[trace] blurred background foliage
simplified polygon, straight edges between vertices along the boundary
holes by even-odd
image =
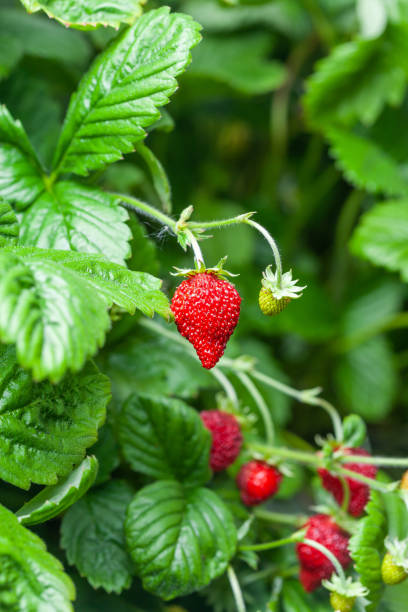
[[[355,411],[368,421],[371,441],[378,454],[406,452],[408,392],[407,306],[408,254],[408,167],[407,162],[408,2],[404,0],[178,0],[165,3],[191,15],[203,25],[203,40],[193,52],[193,63],[180,81],[180,90],[145,142],[154,155],[142,147],[95,178],[101,186],[129,193],[167,210],[172,202],[174,218],[190,203],[197,221],[228,217],[252,210],[278,241],[286,270],[290,268],[307,288],[303,297],[273,320],[261,315],[257,303],[262,270],[272,261],[269,247],[247,226],[215,230],[212,239],[201,243],[209,266],[228,254],[228,269],[240,275],[234,281],[243,299],[241,321],[226,354],[231,357],[246,354],[256,359],[258,369],[298,388],[324,386],[324,394],[344,415]],[[68,100],[85,68],[117,32],[109,27],[89,32],[69,30],[39,14],[29,16],[16,1],[2,0],[0,11],[0,99],[24,125],[45,164],[49,164]],[[124,319],[115,324],[99,363],[112,379],[115,409],[133,390],[154,390],[190,399],[200,409],[214,406],[214,379],[174,343],[139,326],[137,319]],[[131,219],[133,253],[129,267],[160,274],[170,295],[178,281],[170,276],[172,266],[190,267],[192,261],[154,221]],[[284,436],[286,429],[312,442],[316,433],[326,433],[330,422],[317,408],[302,406],[260,384],[260,388]],[[137,585],[121,596],[97,595],[79,581],[78,610],[163,610],[162,605],[145,594],[143,602]],[[96,449],[106,477],[119,464],[109,423]],[[297,583],[285,582],[285,612],[310,609],[303,595],[300,603]],[[256,603],[270,598],[262,582],[251,584],[248,568],[248,588]],[[220,579],[219,598],[215,586],[209,591],[210,609],[223,611],[222,594],[227,593]],[[4,485],[9,507],[17,507],[25,494]],[[233,380],[244,404],[257,411],[245,389]],[[186,598],[182,606],[197,610],[196,598]],[[37,530],[52,542],[52,525]],[[302,484],[302,473],[292,481],[295,490]],[[387,610],[403,610],[390,599]],[[164,3],[148,1],[147,9]]]

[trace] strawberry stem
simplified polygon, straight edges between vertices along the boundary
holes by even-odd
[[[111,192],[110,195],[114,196],[123,201],[125,207],[137,213],[141,213],[156,219],[164,225],[168,226],[175,235],[177,232],[176,221],[156,208],[132,196]]]
[[[249,545],[243,545],[239,547],[239,550],[244,551],[261,551],[268,550],[276,548],[290,544],[299,542],[304,541],[304,537],[307,529],[301,529],[291,534],[291,536],[273,541],[264,543]]]
[[[282,264],[280,255],[279,250],[275,241],[271,235],[263,226],[249,218],[244,219],[244,223],[249,224],[260,232],[264,237],[267,241],[271,248],[274,256],[276,266],[277,274],[277,281],[278,287],[281,287],[282,271]]]
[[[326,547],[320,543],[315,541],[308,538],[303,539],[303,543],[317,550],[323,554],[333,565],[336,572],[340,577],[341,579],[346,580],[345,574],[342,567],[340,563],[333,553]]]
[[[237,610],[237,612],[246,612],[246,608],[240,585],[237,577],[233,568],[230,564],[227,569],[227,573],[229,581],[234,598]]]
[[[368,464],[385,466],[402,467],[408,467],[408,458],[387,457],[377,456],[371,456],[349,455],[347,456],[342,456],[340,460],[342,464],[343,463],[361,463]]]
[[[186,228],[185,233],[188,237],[189,243],[194,253],[194,257],[196,265],[198,271],[201,267],[205,267],[205,264],[203,256],[197,240],[192,231]]]
[[[234,407],[239,408],[239,402],[238,397],[235,390],[233,386],[229,380],[222,371],[215,367],[211,369],[211,373],[217,380],[220,384],[224,390],[226,395],[230,400],[234,406]]]
[[[248,375],[243,372],[235,372],[236,375],[253,398],[263,419],[265,430],[267,444],[273,444],[275,434],[273,421],[271,417],[269,409],[263,397]]]
[[[350,499],[350,487],[348,482],[345,477],[341,474],[338,475],[338,476],[342,486],[343,490],[343,500],[341,505],[341,509],[345,512],[347,513],[349,505]]]
[[[354,480],[359,481],[367,485],[371,488],[376,490],[382,493],[388,493],[395,490],[398,483],[393,483],[385,484],[354,471],[350,470],[340,467],[334,467],[331,471],[335,472],[339,476],[343,475],[348,477]]]
[[[277,523],[290,525],[294,525],[298,527],[302,526],[306,522],[308,517],[305,515],[297,515],[285,513],[280,513],[262,509],[256,509],[254,512],[255,517],[260,520],[267,522],[273,523]]]

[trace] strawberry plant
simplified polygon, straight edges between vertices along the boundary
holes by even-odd
[[[4,0],[0,10],[0,610],[7,612],[131,611],[144,612],[309,612],[405,612],[408,593],[408,460],[406,444],[407,364],[408,190],[405,128],[408,118],[408,3],[404,0],[175,0],[168,6],[157,0]]]

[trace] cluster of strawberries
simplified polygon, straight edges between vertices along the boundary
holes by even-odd
[[[224,353],[226,345],[238,322],[240,311],[241,298],[233,285],[221,278],[222,270],[191,271],[186,279],[179,285],[172,299],[171,307],[179,332],[192,343],[203,366],[208,369],[213,368]],[[202,421],[212,435],[212,444],[210,462],[211,468],[216,472],[223,470],[233,463],[240,452],[243,440],[239,423],[233,415],[217,410],[201,412]],[[236,480],[243,503],[249,506],[260,504],[277,493],[282,479],[282,474],[276,467],[264,461],[251,460],[241,467]],[[344,568],[352,562],[348,550],[349,534],[336,524],[331,515],[317,514],[308,519],[304,526],[306,539],[322,545],[334,555]],[[343,504],[346,484],[349,500],[346,508],[353,517],[359,517],[363,512],[369,498],[369,486],[348,476],[342,482],[337,475],[321,467],[318,471],[324,488],[332,494],[339,505]],[[330,578],[334,570],[332,562],[320,551],[304,542],[297,544],[297,553],[300,564],[300,580],[306,591],[314,591],[324,579]],[[262,313],[269,315],[279,313],[292,298],[299,297],[300,288],[288,273],[281,278],[282,287],[278,287],[275,275],[267,268],[259,298]],[[376,466],[355,462],[347,465],[349,471],[371,478],[376,478]],[[369,454],[363,449],[342,447],[343,454],[360,456]],[[336,608],[346,610],[349,605],[353,606],[353,601],[343,597],[344,601],[332,603]],[[337,600],[342,595],[331,593]]]
[[[239,423],[233,415],[217,410],[201,411],[202,421],[212,435],[212,445],[210,459],[210,467],[216,472],[225,469],[233,463],[240,453],[243,439]],[[249,506],[260,504],[276,494],[283,476],[278,469],[264,461],[252,460],[242,466],[237,477],[237,483],[243,503]],[[344,568],[352,562],[348,550],[349,534],[337,525],[330,515],[318,514],[309,518],[305,525],[305,538],[322,544],[335,556]],[[322,580],[330,578],[334,570],[332,563],[323,553],[304,543],[298,543],[297,553],[300,564],[300,580],[306,591],[313,591],[321,584]],[[361,516],[369,498],[369,488],[366,484],[346,476],[345,481],[349,489],[348,512],[355,517]],[[343,502],[345,493],[343,485],[338,476],[321,467],[318,471],[324,488],[331,493],[340,506]],[[357,463],[347,463],[349,470],[370,478],[375,478],[377,469],[374,465]],[[341,451],[347,455],[369,456],[363,448],[345,448]]]

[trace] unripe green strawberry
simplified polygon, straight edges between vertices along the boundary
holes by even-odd
[[[280,299],[275,298],[271,290],[264,287],[262,287],[259,294],[259,305],[262,313],[268,316],[272,316],[278,314],[288,305],[292,298],[284,297]]]
[[[297,281],[292,279],[292,271],[279,275],[278,270],[274,273],[269,265],[263,273],[262,284],[259,295],[259,305],[263,314],[270,316],[278,314],[287,306],[292,299],[297,299],[302,295],[301,291],[306,288],[297,286]]]
[[[331,592],[330,597],[330,602],[333,609],[337,612],[351,612],[353,608],[355,601],[356,597],[348,597],[344,595],[335,592]]]
[[[396,564],[391,554],[387,552],[384,557],[382,563],[381,570],[382,578],[385,584],[390,585],[394,585],[398,584],[407,578],[407,574],[404,569],[404,568]]]

